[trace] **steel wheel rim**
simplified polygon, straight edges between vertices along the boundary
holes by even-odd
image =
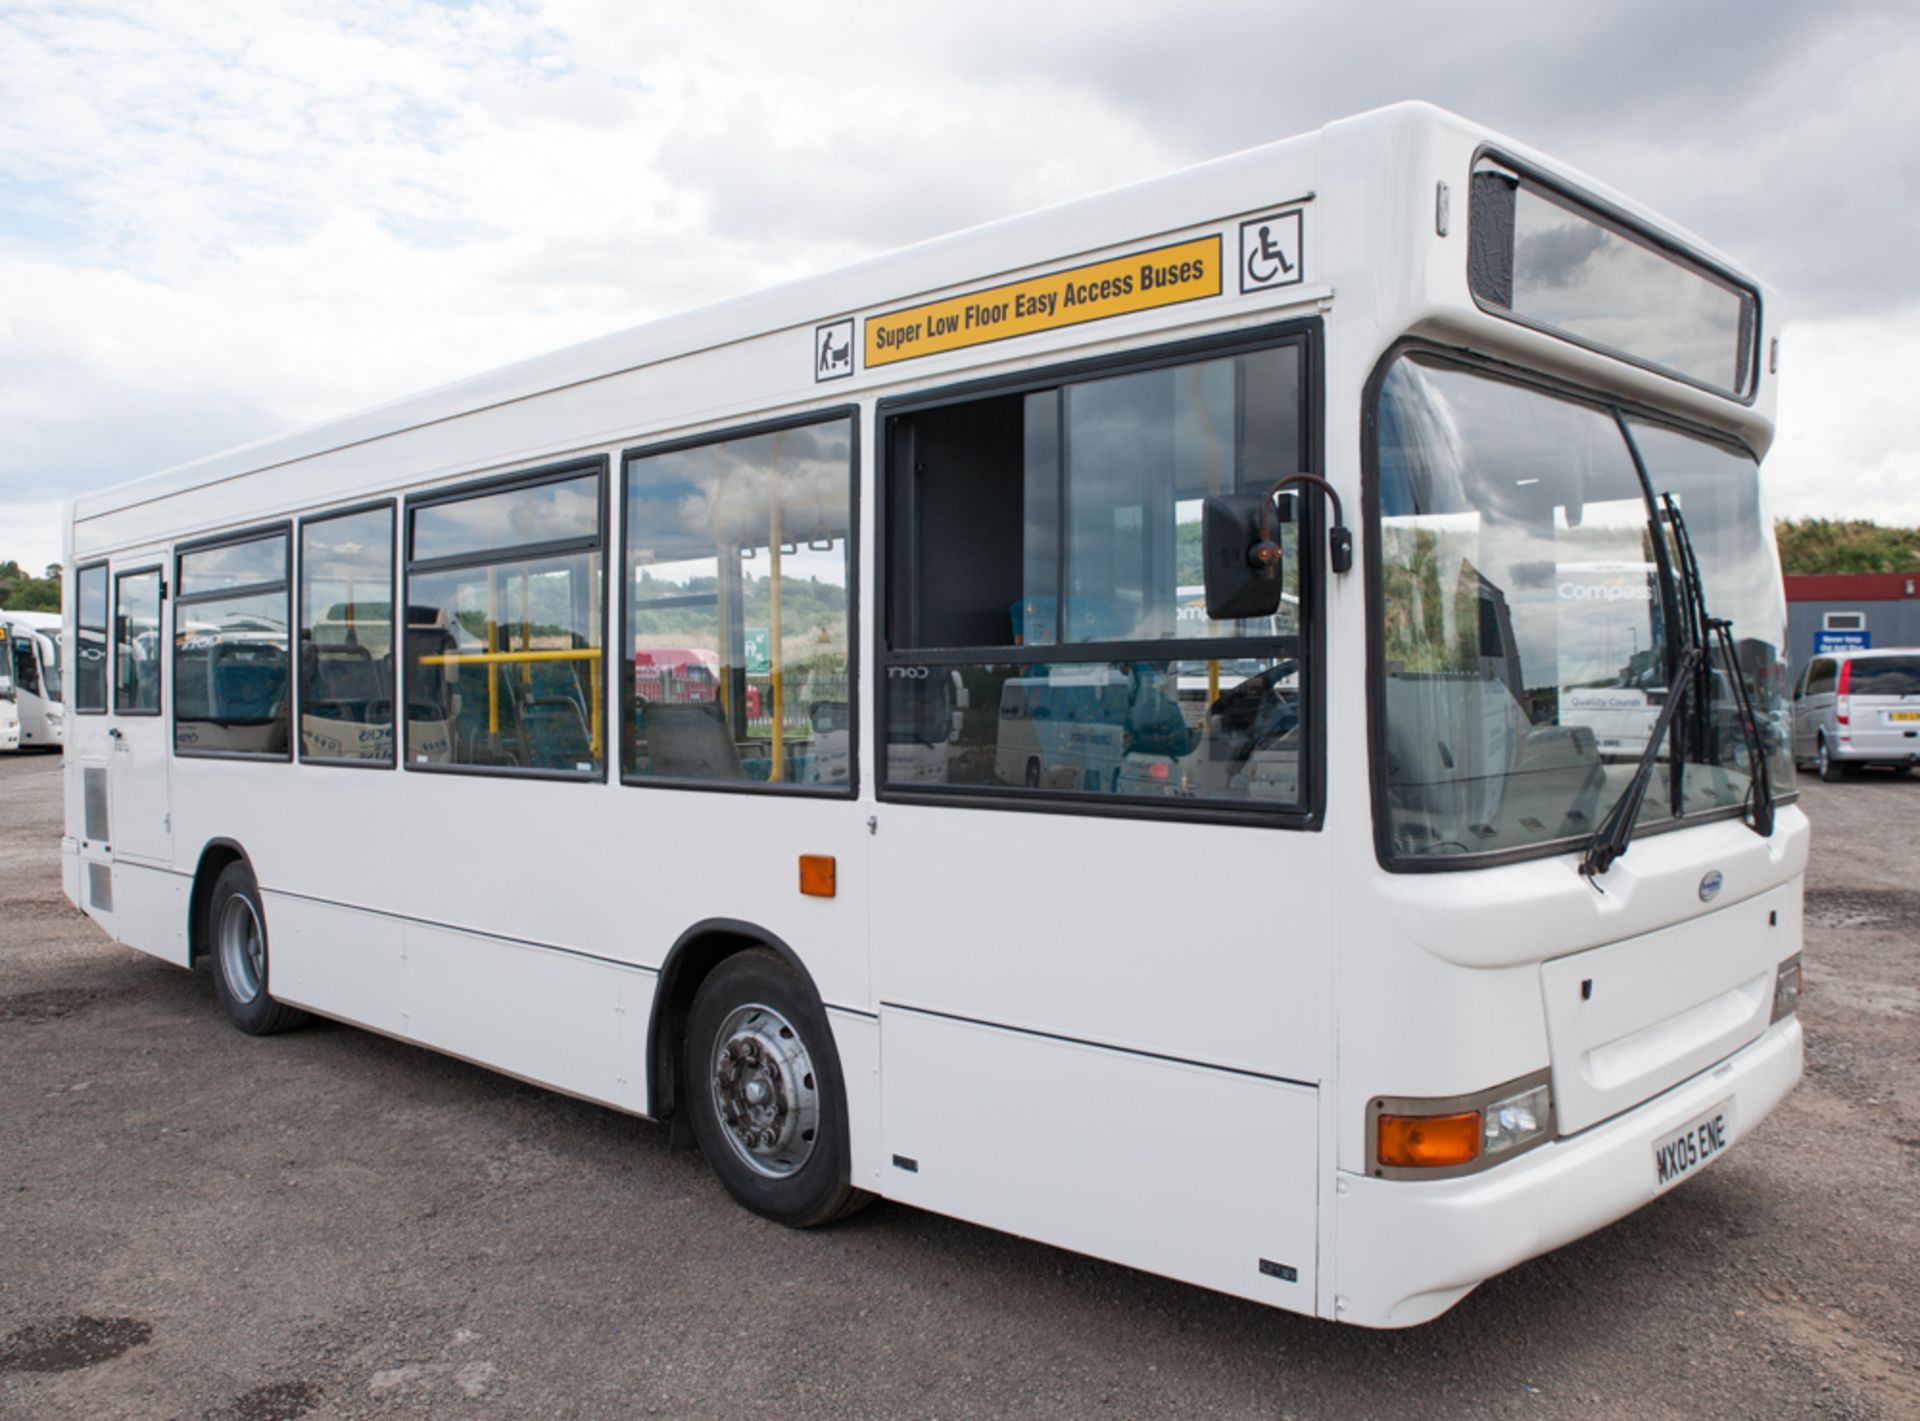
[[[265,978],[265,946],[264,931],[258,914],[248,897],[237,894],[228,900],[222,912],[218,933],[218,943],[222,966],[230,990],[239,1003],[251,1003],[261,995]]]
[[[781,1013],[763,1004],[749,1003],[730,1011],[715,1036],[709,1075],[712,1100],[724,1136],[736,1156],[755,1173],[770,1179],[786,1179],[802,1170],[818,1145],[819,1113],[818,1075],[810,1054],[797,1029]]]

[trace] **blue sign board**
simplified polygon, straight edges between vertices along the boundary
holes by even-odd
[[[1842,631],[1826,630],[1815,630],[1815,654],[1870,649],[1872,642],[1872,631],[1863,629]]]

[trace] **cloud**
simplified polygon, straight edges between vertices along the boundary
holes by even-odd
[[[1803,339],[1785,377],[1845,396],[1919,306],[1920,174],[1905,138],[1920,129],[1920,24],[1900,9],[1861,0],[1678,7],[1641,0],[1603,7],[1382,2],[1360,10],[1266,0],[1220,0],[1175,11],[1142,3],[851,4],[824,11],[746,0],[716,10],[599,0],[254,0],[10,1],[0,13],[0,497],[33,504],[940,233],[1166,171],[1404,97],[1426,97],[1508,130],[1666,211],[1780,286],[1790,312],[1816,325],[1851,322],[1859,344]],[[1912,430],[1865,418],[1894,443],[1858,455],[1890,487],[1903,476]],[[1790,401],[1781,452],[1801,450],[1829,407]],[[1788,497],[1804,460],[1776,459]]]
[[[1859,317],[1843,320],[1803,323],[1791,331],[1782,349],[1780,434],[1765,464],[1775,516],[1872,518],[1885,523],[1920,525],[1920,407],[1913,399],[1912,376],[1920,367],[1920,332],[1912,322]]]

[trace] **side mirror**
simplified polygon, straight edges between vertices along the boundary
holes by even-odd
[[[1203,559],[1206,613],[1211,620],[1226,621],[1272,616],[1281,602],[1281,550],[1271,536],[1271,524],[1285,519],[1284,513],[1271,509],[1271,493],[1212,495],[1203,502],[1201,546]]]

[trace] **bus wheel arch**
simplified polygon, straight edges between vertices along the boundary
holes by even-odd
[[[773,952],[799,978],[817,1005],[822,1003],[817,987],[797,955],[780,937],[756,925],[742,920],[717,918],[703,920],[685,930],[669,951],[661,967],[652,1005],[647,1039],[648,1093],[647,1115],[656,1120],[674,1119],[686,1030],[694,998],[705,979],[727,958],[756,948]]]
[[[228,866],[236,861],[251,867],[250,860],[241,846],[233,840],[218,837],[203,847],[195,871],[188,904],[188,967],[195,970],[208,959],[213,947],[209,916],[214,888]]]

